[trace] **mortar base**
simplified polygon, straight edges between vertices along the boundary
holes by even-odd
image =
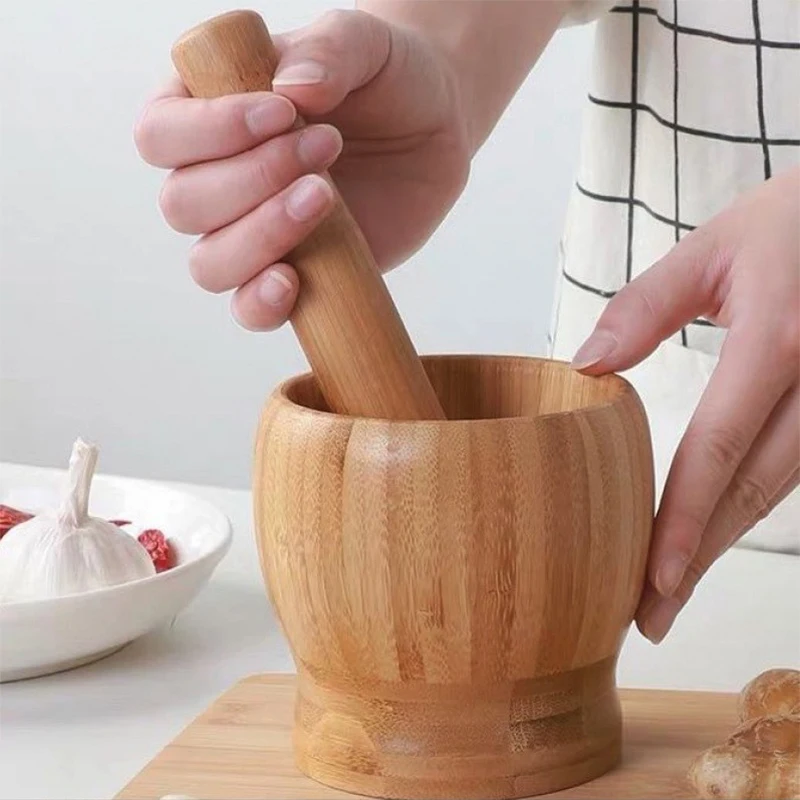
[[[621,755],[621,713],[614,680],[615,657],[575,671],[512,683],[463,686],[391,683],[368,687],[332,687],[314,679],[306,672],[300,671],[295,711],[294,748],[298,768],[309,777],[328,786],[356,794],[402,800],[510,800],[555,791],[590,781],[618,765]]]

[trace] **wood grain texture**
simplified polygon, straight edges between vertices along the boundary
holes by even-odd
[[[246,679],[228,691],[171,743],[117,797],[121,800],[153,800],[171,792],[209,800],[356,800],[353,796],[307,779],[295,766],[291,743],[296,683],[292,675],[261,675]],[[586,784],[547,796],[564,800],[684,800],[695,796],[685,777],[691,761],[701,752],[728,737],[736,724],[736,695],[623,689],[620,693],[624,720],[624,740],[621,766]]]
[[[511,798],[539,793],[589,780],[611,768],[619,759],[620,721],[613,667],[642,588],[653,513],[653,470],[649,432],[642,406],[633,389],[619,377],[588,378],[557,362],[528,358],[477,356],[437,356],[423,360],[449,420],[406,422],[346,418],[328,413],[314,379],[304,375],[277,388],[264,410],[256,446],[254,498],[259,550],[267,588],[300,672],[294,740],[298,762],[305,773],[326,784],[370,795],[406,798]]]
[[[337,201],[333,212],[286,259],[296,268],[301,282],[298,299],[290,320],[330,408],[341,414],[392,419],[441,419],[445,417],[364,237],[335,188]],[[233,93],[271,90],[271,79],[279,59],[262,18],[253,11],[234,11],[214,18],[188,31],[173,46],[171,58],[192,96],[210,98]]]

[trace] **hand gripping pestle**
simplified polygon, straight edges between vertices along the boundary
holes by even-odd
[[[336,202],[334,210],[287,258],[299,274],[300,286],[297,302],[290,320],[330,410],[339,414],[398,420],[445,419],[445,415],[361,231],[326,172],[324,176],[334,188]],[[189,30],[172,47],[172,60],[189,91],[195,97],[211,98],[233,93],[271,90],[271,81],[279,59],[262,17],[252,11],[240,10],[217,16]]]

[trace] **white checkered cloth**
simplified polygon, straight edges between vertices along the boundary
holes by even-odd
[[[616,4],[603,0],[577,2],[565,25],[597,19],[596,43],[579,166],[561,244],[559,273],[550,342],[552,356],[568,360],[591,332],[609,297],[666,253],[686,233],[718,213],[743,192],[800,161],[800,0],[625,0]],[[643,398],[653,434],[659,495],[674,451],[715,365],[725,332],[699,319],[667,341],[643,363],[625,374]],[[741,541],[741,546],[800,553],[800,489]]]

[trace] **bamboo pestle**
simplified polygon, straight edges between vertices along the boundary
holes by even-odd
[[[442,409],[364,237],[335,187],[336,205],[330,216],[286,258],[298,272],[300,283],[298,299],[290,320],[330,410],[345,415],[400,420],[445,419]],[[187,31],[173,46],[171,58],[192,96],[210,98],[232,93],[271,90],[271,79],[279,59],[263,19],[254,11],[233,11],[211,19]]]

